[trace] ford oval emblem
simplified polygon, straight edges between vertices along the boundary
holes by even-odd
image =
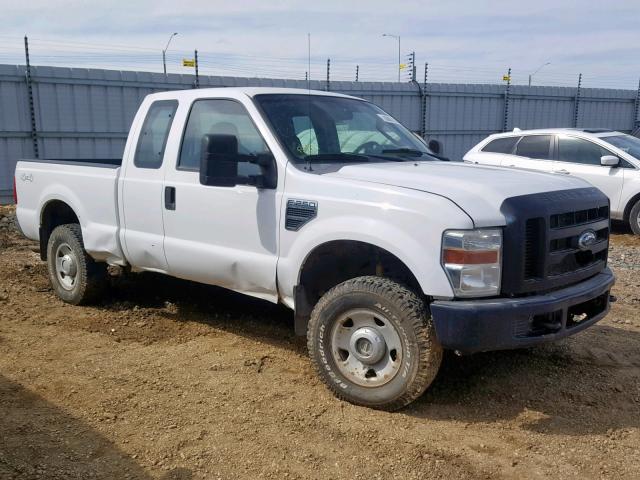
[[[587,230],[580,235],[578,241],[578,246],[580,250],[588,250],[590,246],[596,243],[597,239],[596,231],[591,230]]]

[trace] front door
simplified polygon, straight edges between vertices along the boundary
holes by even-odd
[[[618,210],[624,179],[624,169],[619,167],[601,166],[601,156],[615,155],[599,145],[588,140],[573,136],[572,135],[558,135],[558,147],[556,167],[556,172],[575,176],[585,180],[599,189],[609,197],[612,211]]]
[[[125,161],[126,170],[121,177],[122,218],[124,246],[130,263],[141,269],[164,272],[168,269],[163,247],[164,236],[162,200],[163,190],[163,165],[167,140],[178,104],[175,100],[164,100],[151,103],[139,132],[132,161]]]
[[[207,134],[224,134],[237,136],[239,153],[249,155],[269,152],[268,148],[245,108],[239,101],[227,99],[203,99],[193,102],[176,165],[165,168],[165,189],[173,189],[173,206],[164,210],[165,241],[164,246],[170,273],[175,276],[225,287],[261,298],[277,302],[276,283],[277,239],[279,219],[279,198],[275,189],[259,189],[253,186],[239,185],[232,187],[207,186],[200,183],[199,172],[203,136]],[[259,166],[247,163],[239,163],[239,175],[260,174]]]

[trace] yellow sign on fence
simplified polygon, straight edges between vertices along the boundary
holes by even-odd
[[[183,59],[182,63],[184,67],[195,67],[195,60],[193,59]]]

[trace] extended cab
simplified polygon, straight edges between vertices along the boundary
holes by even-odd
[[[598,189],[571,177],[439,161],[422,141],[375,105],[361,99],[325,92],[284,89],[229,88],[157,93],[145,98],[132,124],[122,161],[23,160],[17,163],[16,174],[18,223],[26,236],[39,241],[42,259],[47,261],[53,290],[66,302],[77,304],[93,301],[104,291],[108,265],[136,271],[152,271],[224,287],[272,302],[281,302],[295,311],[295,332],[307,336],[309,353],[320,377],[336,395],[355,403],[390,410],[404,406],[422,394],[436,376],[444,348],[464,353],[529,346],[571,335],[599,321],[607,312],[614,278],[607,266],[610,202]]]

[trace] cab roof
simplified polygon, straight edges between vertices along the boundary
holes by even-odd
[[[148,97],[152,99],[190,99],[203,97],[232,96],[236,97],[241,96],[253,97],[263,94],[285,94],[306,95],[327,96],[347,98],[362,100],[360,98],[333,92],[317,90],[311,90],[300,88],[259,87],[218,87],[216,88],[206,88],[183,90],[176,90],[151,94]]]

